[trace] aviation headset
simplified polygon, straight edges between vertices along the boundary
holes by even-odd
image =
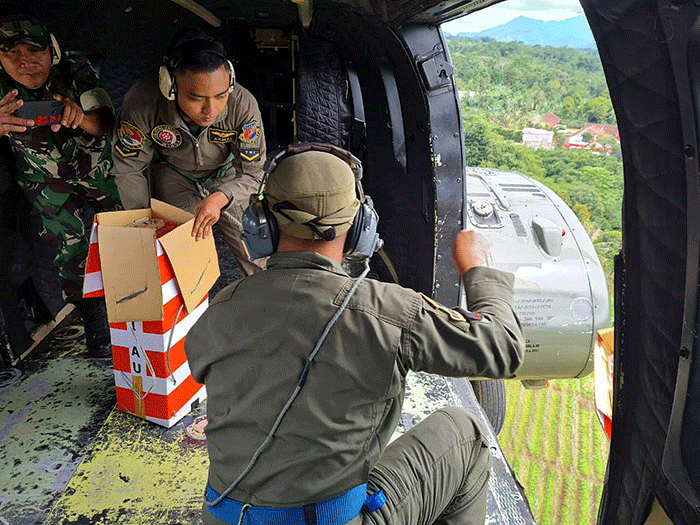
[[[59,64],[62,56],[60,47],[54,34],[48,31],[45,25],[33,16],[25,13],[18,13],[14,16],[3,17],[2,21],[0,21],[0,24],[15,22],[20,23],[29,20],[33,25],[41,27],[45,34],[47,34],[49,39],[49,47],[51,55],[51,66]]]
[[[382,247],[383,242],[377,233],[378,217],[370,197],[364,194],[360,180],[362,176],[362,166],[360,161],[348,151],[333,145],[318,143],[295,143],[271,153],[265,164],[263,180],[257,194],[252,195],[250,204],[244,212],[242,218],[243,231],[241,236],[247,248],[251,260],[262,258],[273,254],[277,249],[279,241],[279,230],[276,218],[272,212],[277,210],[276,204],[271,211],[263,194],[269,176],[283,159],[306,151],[318,151],[332,154],[346,162],[354,173],[356,182],[356,191],[360,205],[347,234],[344,250],[345,258],[359,260],[369,258]],[[332,226],[321,232],[312,222],[307,222],[306,225],[325,240],[329,241],[335,239],[335,230]]]
[[[229,74],[229,93],[233,91],[235,83],[235,72],[232,64],[227,58],[222,44],[212,36],[202,31],[195,34],[186,33],[172,43],[163,59],[162,63],[159,69],[159,88],[164,97],[169,100],[175,100],[177,91],[175,76],[174,72],[182,61],[183,56],[180,50],[184,45],[194,42],[200,43],[194,50],[212,54],[221,58],[224,62]]]

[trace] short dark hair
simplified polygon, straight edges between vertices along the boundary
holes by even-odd
[[[173,39],[166,55],[166,62],[174,73],[183,73],[187,71],[198,73],[215,71],[227,62],[224,46],[208,31],[198,28],[188,28],[177,34]]]

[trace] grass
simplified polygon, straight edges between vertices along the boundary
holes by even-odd
[[[580,380],[553,380],[547,389],[528,391],[517,381],[506,381],[507,409],[504,427],[498,437],[503,450],[518,478],[524,486],[534,515],[539,525],[589,525],[595,522],[602,489],[608,451],[608,441],[596,417],[593,396],[593,375]]]

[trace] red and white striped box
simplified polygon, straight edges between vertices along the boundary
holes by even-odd
[[[109,320],[118,408],[168,428],[175,424],[197,404],[206,398],[206,391],[204,386],[195,382],[190,373],[184,350],[185,335],[209,305],[207,293],[197,304],[190,301],[190,312],[180,290],[176,273],[162,244],[154,235],[155,248],[162,300],[162,314],[158,320]],[[84,297],[105,297],[99,246],[99,233],[100,223],[98,214],[93,224],[83,290]],[[132,272],[138,272],[139,268],[128,268]]]

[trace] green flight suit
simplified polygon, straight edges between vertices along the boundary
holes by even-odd
[[[56,254],[54,261],[61,277],[64,299],[72,301],[82,298],[82,285],[92,223],[94,213],[120,209],[119,197],[114,178],[109,175],[111,164],[111,134],[95,137],[81,130],[62,127],[55,133],[48,126],[33,127],[22,133],[12,132],[9,137],[17,168],[17,182],[41,220],[40,241],[52,247]],[[85,58],[73,58],[69,53],[59,64],[52,66],[47,82],[39,90],[30,90],[12,80],[6,72],[0,70],[0,98],[13,89],[18,89],[18,97],[25,101],[51,99],[56,93],[79,104],[85,112],[101,107],[112,107],[108,95],[99,85],[97,75]]]
[[[229,497],[254,506],[291,507],[324,501],[366,482],[370,490],[383,489],[389,501],[370,518],[378,523],[433,523],[441,514],[446,523],[483,523],[489,453],[477,422],[462,409],[441,410],[387,447],[401,414],[407,371],[415,370],[457,377],[511,378],[524,357],[524,338],[512,307],[513,275],[482,267],[472,269],[463,276],[469,307],[483,314],[484,321],[472,321],[409,289],[365,278],[328,335],[315,358],[304,387],[280,425],[271,444]],[[209,483],[220,494],[243,471],[295,387],[308,356],[353,283],[339,264],[316,253],[276,253],[269,258],[266,271],[234,283],[221,291],[189,333],[184,347],[194,379],[207,385],[207,444],[210,458]],[[222,523],[204,510],[205,523]],[[365,511],[352,522],[367,520]]]
[[[209,194],[220,191],[229,199],[229,204],[223,208],[218,224],[244,276],[254,273],[264,267],[264,262],[250,262],[240,238],[242,227],[240,220],[252,194],[258,191],[262,179],[266,148],[260,112],[255,98],[242,86],[236,83],[224,109],[213,124],[200,130],[195,136],[184,120],[175,101],[171,101],[162,96],[155,77],[139,81],[126,94],[118,120],[112,156],[114,163],[112,171],[116,178],[123,204],[127,209],[148,208],[150,193],[144,171],[150,167],[154,197],[193,213],[198,203]]]

